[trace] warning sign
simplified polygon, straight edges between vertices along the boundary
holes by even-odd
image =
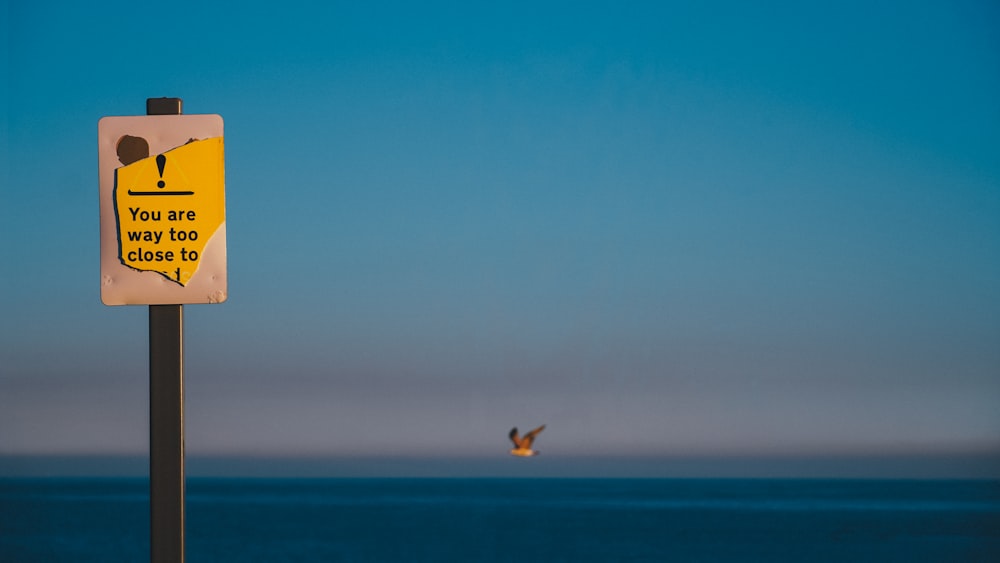
[[[102,299],[107,305],[217,303],[226,300],[224,153],[221,117],[202,115],[107,117],[99,122],[101,189]]]
[[[222,137],[195,141],[167,152],[140,160],[116,170],[114,199],[120,249],[119,256],[123,264],[139,271],[154,271],[183,286],[188,283],[197,270],[206,243],[225,220],[223,189]],[[193,184],[191,178],[197,179],[197,187]]]

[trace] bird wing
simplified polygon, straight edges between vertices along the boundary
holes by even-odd
[[[525,434],[526,435],[522,438],[522,442],[526,448],[530,448],[535,438],[539,433],[545,429],[545,425],[543,425]]]
[[[509,437],[514,444],[516,448],[521,448],[522,446],[521,440],[518,435],[518,431],[516,427],[515,427],[510,430]]]

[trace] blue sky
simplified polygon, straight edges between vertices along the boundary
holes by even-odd
[[[146,307],[104,307],[99,300],[97,122],[102,116],[142,114],[146,97],[180,96],[187,113],[218,113],[225,119],[229,302],[186,307],[187,448],[190,455],[327,456],[504,456],[510,426],[550,425],[537,444],[548,456],[816,455],[1000,453],[1000,45],[1000,10],[993,2],[774,3],[507,3],[490,7],[454,3],[290,3],[223,8],[206,3],[76,5],[5,3],[2,162],[0,376],[0,454],[143,454],[148,440]]]

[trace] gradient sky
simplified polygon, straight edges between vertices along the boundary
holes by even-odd
[[[190,455],[505,455],[509,427],[549,424],[536,445],[549,456],[823,454],[1000,452],[1000,8],[992,1],[865,1],[806,6],[801,2],[497,3],[245,2],[237,10],[201,2],[3,3],[3,118],[0,223],[0,454],[144,454],[148,441],[147,307],[105,307],[99,297],[97,122],[102,116],[143,114],[147,97],[181,97],[187,114],[218,113],[225,119],[230,298],[224,305],[186,305],[187,450]]]

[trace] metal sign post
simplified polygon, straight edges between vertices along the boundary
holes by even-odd
[[[184,435],[183,338],[183,305],[149,305],[150,498],[151,546],[150,559],[152,563],[180,563],[184,562],[185,466]],[[152,98],[147,100],[147,115],[178,115],[182,113],[182,100],[174,98]]]
[[[184,433],[183,342],[183,305],[149,305],[150,392],[150,476],[151,562],[184,562],[185,467]]]

